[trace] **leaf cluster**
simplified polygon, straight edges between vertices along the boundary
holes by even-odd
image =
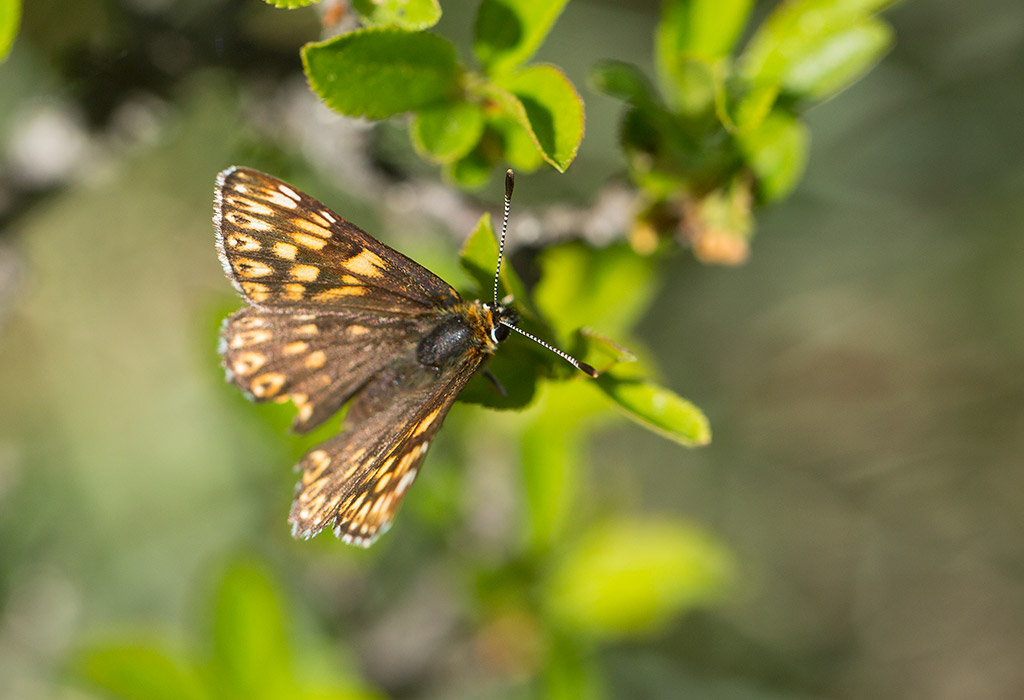
[[[547,35],[567,0],[540,3],[529,0],[483,0],[474,25],[473,50],[479,68],[473,69],[461,60],[452,42],[427,30],[440,19],[441,10],[437,0],[362,0],[352,3],[364,26],[325,41],[307,44],[301,51],[308,84],[329,107],[348,116],[380,119],[411,112],[409,128],[413,144],[423,157],[442,166],[448,178],[465,187],[483,186],[496,164],[506,163],[526,172],[546,163],[563,172],[574,159],[583,135],[584,115],[582,98],[560,68],[550,65],[528,63]]]
[[[795,0],[779,3],[738,51],[736,47],[753,11],[753,0],[666,0],[656,32],[654,53],[657,87],[633,64],[607,61],[594,69],[592,77],[595,88],[628,104],[621,126],[621,142],[631,177],[647,202],[634,233],[635,246],[651,250],[662,238],[675,236],[692,244],[698,257],[710,262],[733,263],[745,260],[754,204],[777,201],[791,192],[804,170],[810,133],[799,115],[808,107],[834,96],[864,75],[887,51],[893,40],[891,27],[875,15],[893,0]]]

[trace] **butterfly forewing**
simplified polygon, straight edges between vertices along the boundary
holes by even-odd
[[[335,309],[361,309],[380,313],[410,315],[428,314],[457,303],[462,299],[448,284],[412,260],[380,242],[331,211],[315,199],[270,176],[251,169],[235,167],[224,171],[217,179],[214,217],[218,248],[225,271],[249,302],[259,307],[309,309],[325,312]]]

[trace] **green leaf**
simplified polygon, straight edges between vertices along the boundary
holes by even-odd
[[[750,40],[739,60],[740,73],[751,82],[760,83],[783,82],[791,67],[815,52],[825,38],[847,30],[894,1],[892,0],[793,0],[778,5]]]
[[[572,514],[578,500],[583,449],[583,422],[602,412],[601,401],[594,401],[588,379],[574,369],[570,381],[546,382],[536,412],[532,412],[530,422],[520,435],[520,454],[527,525],[527,542],[533,551],[542,552],[564,540],[567,526],[572,520]]]
[[[566,425],[565,417],[546,409],[520,435],[520,460],[524,492],[523,501],[526,511],[527,528],[526,535],[528,544],[533,551],[544,551],[561,538],[579,491],[580,454],[582,449],[582,439],[578,430]]]
[[[74,675],[109,696],[129,700],[204,700],[210,697],[201,677],[193,664],[177,659],[158,647],[142,643],[92,644],[77,655],[72,665]]]
[[[434,105],[452,96],[457,90],[460,70],[453,45],[445,39],[431,34],[391,28],[369,28],[351,32],[323,42],[306,44],[301,51],[308,80],[312,88],[330,108],[347,115],[381,119],[400,113]]]
[[[442,13],[438,0],[352,0],[352,6],[359,14],[365,24],[369,26],[393,26],[411,30],[423,30],[433,26],[439,21]]]
[[[20,0],[0,0],[0,63],[5,60],[11,49],[19,27],[21,11],[21,4]]]
[[[420,153],[434,162],[443,163],[451,163],[468,155],[480,140],[484,127],[484,114],[479,104],[459,101],[426,108],[417,112],[410,126],[410,131],[414,145]]]
[[[686,446],[701,446],[711,442],[711,432],[707,418],[698,407],[669,390],[650,381],[632,376],[633,372],[613,370],[599,376],[595,381],[599,389],[630,418],[644,427]]]
[[[634,353],[606,336],[600,334],[589,328],[581,328],[573,335],[570,353],[577,359],[585,362],[595,368],[601,373],[607,372],[613,367],[622,363],[634,363],[639,360]]]
[[[482,187],[489,181],[493,164],[493,159],[489,157],[482,140],[469,154],[449,165],[445,172],[446,177],[465,189],[478,189]],[[488,135],[485,131],[484,139]]]
[[[278,592],[263,569],[253,564],[237,563],[228,570],[216,595],[213,614],[214,665],[223,686],[231,696],[253,698],[273,698],[288,697],[295,686],[292,674],[292,661],[283,605]]]
[[[542,354],[548,351],[524,339],[514,339],[503,343],[486,368],[497,380],[506,393],[502,395],[489,378],[481,372],[476,374],[469,382],[458,398],[460,402],[474,404],[500,410],[521,410],[533,403],[538,387],[540,378],[547,372],[547,364],[551,361]],[[507,347],[511,343],[517,343],[518,347]]]
[[[776,109],[755,129],[738,134],[738,141],[747,160],[758,179],[760,198],[765,201],[775,201],[789,194],[797,183],[805,168],[809,142],[809,131],[797,117]]]
[[[279,8],[288,9],[295,9],[300,8],[314,4],[321,0],[264,0],[266,3]]]
[[[545,599],[552,616],[568,629],[598,638],[624,637],[662,628],[682,612],[714,602],[722,596],[732,580],[734,565],[727,550],[703,531],[675,521],[651,518],[615,520],[591,529],[565,556],[546,584]]]
[[[503,113],[524,128],[545,160],[560,172],[564,172],[575,157],[582,139],[584,123],[583,103],[575,89],[562,72],[553,66],[537,65],[507,76],[485,88],[486,93],[501,109]]]
[[[699,105],[710,106],[713,95],[710,66],[730,53],[750,13],[753,0],[667,0],[663,6],[662,15],[656,31],[655,42],[656,69],[663,92],[673,105],[686,108],[689,113],[700,112]],[[701,91],[700,96],[694,94],[695,89]]]
[[[499,99],[499,104],[507,115],[518,121],[530,134],[546,161],[563,173],[575,157],[583,136],[584,126],[583,102],[573,85],[558,68],[548,65],[536,65],[503,77],[497,83],[507,95],[511,95],[513,99]]]
[[[670,72],[679,54],[686,54],[706,59],[715,59],[728,55],[734,46],[747,20],[753,5],[753,0],[668,0],[664,3],[655,38],[659,69]]]
[[[819,101],[827,99],[852,84],[875,65],[891,46],[893,39],[892,29],[886,22],[873,18],[868,18],[857,25],[823,38],[797,59],[791,62],[782,78],[783,88],[791,94]]]
[[[724,77],[721,70],[717,69],[715,64],[702,58],[680,55],[677,66],[674,71],[675,89],[671,102],[677,109],[687,115],[701,115],[713,108],[717,91],[721,91]]]
[[[562,11],[568,0],[483,0],[477,15],[474,30],[474,51],[481,64],[489,74],[495,74],[513,69],[527,61],[539,47]]]
[[[571,635],[561,634],[552,634],[547,646],[542,681],[543,692],[540,696],[547,700],[597,700],[611,696],[602,685],[603,675],[597,667],[598,662],[588,643]]]
[[[541,270],[540,281],[534,289],[534,300],[541,315],[550,322],[557,333],[564,338],[577,329],[588,326],[613,336],[621,336],[636,322],[653,297],[655,280],[651,260],[635,254],[626,244],[613,245],[599,250],[580,243],[570,243],[551,247],[543,251],[538,261]]]
[[[779,94],[779,86],[775,83],[767,83],[754,86],[744,95],[740,98],[735,114],[734,121],[738,131],[747,131],[758,128],[771,111]]]
[[[659,102],[653,86],[640,69],[633,65],[622,61],[606,60],[597,64],[591,72],[591,83],[595,90],[637,106],[655,104]]]
[[[538,149],[535,139],[529,129],[524,127],[521,122],[502,114],[498,114],[490,119],[489,123],[493,131],[499,136],[504,160],[519,173],[533,172],[545,162],[543,153]]]
[[[499,250],[497,237],[489,213],[483,213],[471,235],[467,239],[460,254],[460,264],[478,285],[481,299],[490,300],[493,296],[494,271],[497,264]],[[529,303],[524,285],[507,259],[503,260],[499,276],[498,295],[500,299],[509,294],[513,295],[518,308],[525,308]]]
[[[336,687],[304,688],[289,697],[297,700],[384,700],[385,696],[379,693],[355,687]]]

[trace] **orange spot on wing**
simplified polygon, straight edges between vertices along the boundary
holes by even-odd
[[[305,265],[301,264],[292,266],[289,273],[292,277],[307,282],[311,282],[316,280],[320,272],[318,267],[311,265]]]
[[[295,218],[290,221],[295,228],[299,229],[324,239],[330,238],[332,234],[330,230],[304,218]]]

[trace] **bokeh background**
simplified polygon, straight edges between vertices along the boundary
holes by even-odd
[[[289,467],[311,442],[286,434],[288,408],[252,406],[223,382],[215,349],[219,319],[239,305],[217,262],[210,219],[214,176],[230,163],[250,163],[290,180],[451,280],[460,282],[456,250],[480,211],[498,209],[499,181],[473,196],[450,193],[412,151],[400,122],[378,126],[342,120],[316,105],[302,79],[297,47],[321,32],[315,10],[283,12],[256,1],[30,0],[14,50],[0,69],[0,697],[31,698],[154,697],[300,697],[429,698],[1016,698],[1024,696],[1024,5],[1016,0],[903,2],[885,13],[898,32],[894,50],[866,79],[808,114],[813,139],[808,172],[792,198],[760,213],[750,262],[736,269],[705,267],[680,254],[662,272],[655,299],[634,333],[662,367],[662,381],[706,410],[715,434],[712,446],[690,451],[624,421],[607,421],[566,446],[579,464],[581,529],[595,522],[637,547],[658,545],[661,522],[685,523],[703,574],[717,560],[720,574],[700,583],[683,563],[679,579],[693,595],[648,625],[634,607],[615,633],[566,613],[549,590],[576,600],[573,581],[589,575],[585,543],[558,559],[524,563],[519,545],[524,509],[517,470],[523,428],[540,409],[549,428],[542,440],[558,443],[557,411],[547,404],[519,416],[458,405],[390,534],[365,553],[324,538],[295,543],[285,525],[294,477]],[[614,136],[621,106],[586,89],[586,72],[600,59],[617,58],[648,67],[658,3],[572,0],[538,57],[563,66],[587,102],[587,132],[579,157],[564,176],[542,171],[517,182],[518,244],[541,245],[543,213],[587,204],[623,171]],[[445,0],[440,32],[467,45],[475,3]],[[657,596],[657,571],[624,572],[619,587],[626,598]],[[575,609],[612,617],[597,599]]]

